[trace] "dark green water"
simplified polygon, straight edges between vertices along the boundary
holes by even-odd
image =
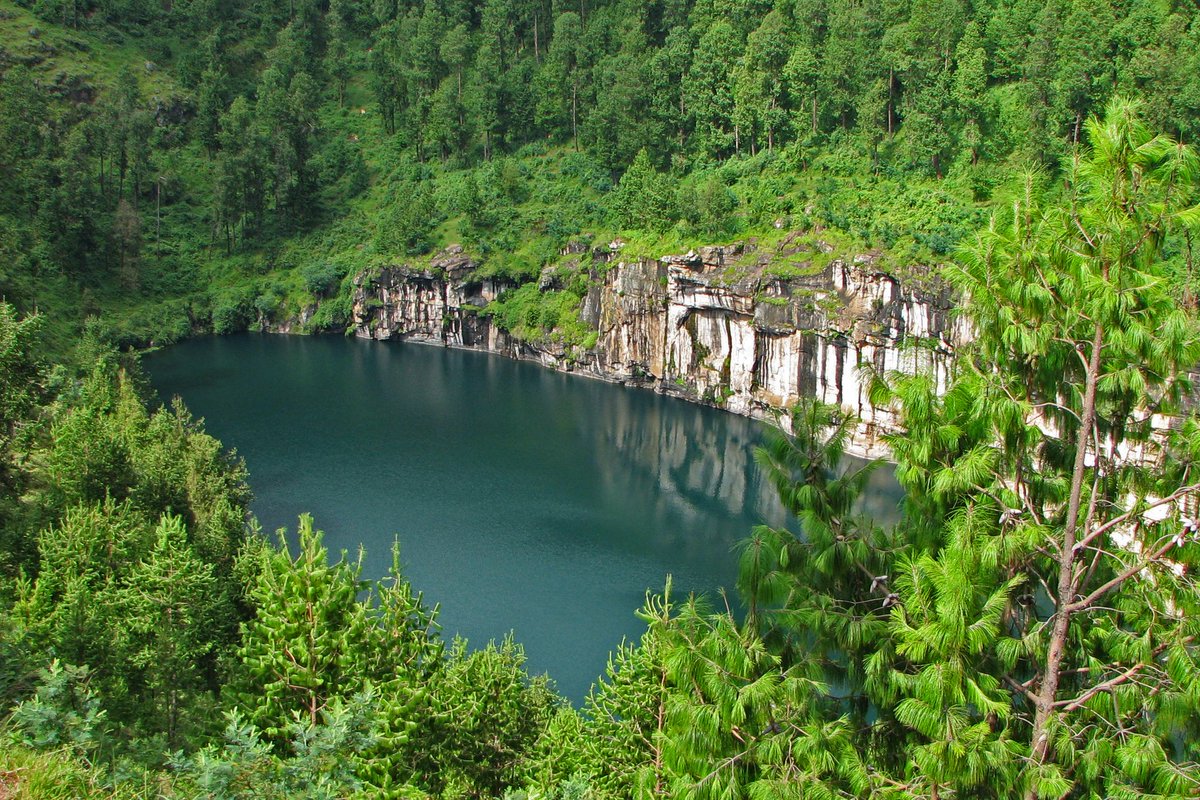
[[[622,637],[637,638],[643,625],[634,615],[648,589],[660,590],[669,572],[678,593],[732,587],[737,569],[732,546],[757,523],[786,524],[786,516],[752,463],[752,451],[763,433],[760,423],[637,390],[601,383],[485,354],[418,345],[324,338],[249,335],[191,341],[145,358],[145,367],[163,398],[179,394],[212,434],[246,458],[256,499],[253,508],[264,529],[295,528],[297,514],[311,511],[331,550],[366,548],[366,578],[382,577],[390,564],[390,543],[398,536],[407,576],[429,601],[440,603],[443,630],[481,644],[512,631],[527,650],[531,672],[548,671],[566,697],[581,699]],[[873,500],[883,512],[894,508],[898,495],[890,476],[881,475]]]

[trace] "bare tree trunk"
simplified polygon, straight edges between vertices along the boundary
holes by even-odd
[[[462,131],[466,129],[464,115],[465,111],[463,101],[462,67],[457,70],[457,102],[458,108],[459,136],[462,137]]]
[[[679,111],[680,114],[678,132],[679,140],[679,146],[682,152],[685,144],[685,135],[684,122],[686,113],[684,99],[682,91],[680,92]]]
[[[889,138],[894,137],[894,69],[889,69],[888,90],[887,115],[887,130]]]
[[[1095,420],[1095,403],[1104,331],[1101,323],[1096,323],[1092,342],[1085,383],[1085,390],[1066,518],[1059,555],[1059,577],[1056,595],[1057,606],[1045,663],[1037,695],[1035,716],[1031,740],[1031,760],[1036,764],[1043,764],[1052,759],[1049,729],[1054,711],[1071,620],[1071,607],[1075,593],[1076,544],[1088,446]],[[1027,800],[1036,800],[1036,789],[1031,788],[1026,794]]]

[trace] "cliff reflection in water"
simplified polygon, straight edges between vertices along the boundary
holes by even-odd
[[[773,488],[753,460],[754,448],[763,442],[764,425],[749,420],[725,417],[716,425],[710,415],[713,409],[700,409],[681,418],[673,413],[675,401],[668,401],[666,408],[648,407],[626,393],[617,394],[611,404],[610,427],[597,428],[598,450],[612,449],[623,457],[597,464],[597,476],[615,502],[647,483],[658,486],[655,519],[665,526],[654,538],[658,543],[678,552],[728,545],[721,529],[712,527],[704,505],[713,498],[718,498],[729,508],[743,507],[758,522],[799,532],[797,521],[784,511]],[[890,465],[883,464],[871,475],[861,508],[882,524],[896,521],[902,496]],[[865,462],[847,455],[843,466],[854,469]]]

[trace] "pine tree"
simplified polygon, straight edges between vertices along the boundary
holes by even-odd
[[[370,677],[374,697],[375,725],[373,743],[359,756],[357,773],[378,796],[403,796],[406,787],[415,782],[427,781],[437,767],[430,745],[439,726],[449,722],[435,708],[435,698],[429,690],[443,667],[443,645],[438,635],[437,608],[427,609],[420,593],[414,593],[401,568],[398,545],[394,545],[391,571],[386,579],[374,587],[373,596],[364,603],[370,607],[376,624],[366,629],[364,648],[355,654]]]
[[[1012,758],[1011,691],[988,661],[1004,633],[1004,620],[1013,597],[1026,579],[1022,574],[1009,578],[1002,568],[1012,554],[1003,549],[1012,542],[994,535],[994,518],[989,509],[975,506],[958,511],[946,523],[946,544],[936,557],[928,553],[909,553],[896,560],[891,586],[901,601],[892,605],[886,642],[868,663],[868,685],[876,701],[892,709],[898,723],[910,732],[905,748],[915,767],[904,796],[931,797],[952,793],[1004,797],[1015,794],[1019,764]]]
[[[804,400],[791,413],[792,435],[769,433],[766,445],[756,450],[755,457],[786,509],[800,521],[799,533],[759,525],[741,545],[738,587],[749,606],[747,625],[757,629],[774,648],[796,662],[815,664],[830,681],[845,685],[850,706],[863,715],[867,710],[862,694],[862,657],[882,635],[891,591],[886,578],[895,543],[856,507],[877,462],[844,470],[841,457],[852,419],[826,403]]]
[[[604,677],[589,694],[586,704],[584,769],[600,796],[615,798],[664,796],[667,788],[663,749],[670,689],[666,658],[675,643],[675,608],[670,599],[670,578],[662,596],[648,595],[637,615],[647,623],[647,629],[637,644],[622,644],[610,657]]]
[[[437,725],[433,735],[426,741],[434,743],[438,769],[433,781],[445,782],[473,796],[499,796],[508,788],[518,785],[526,773],[533,748],[553,716],[558,701],[546,676],[529,678],[524,671],[525,650],[509,635],[498,645],[492,641],[483,649],[468,653],[465,640],[456,640],[432,688]]]
[[[651,163],[648,152],[643,148],[623,176],[616,190],[613,205],[621,226],[627,228],[644,227],[656,230],[664,230],[672,225],[676,219],[675,198],[669,177],[658,172]]]
[[[712,26],[699,31],[690,69],[683,85],[685,104],[694,122],[693,142],[698,155],[704,159],[722,159],[737,151],[740,143],[736,141],[733,118],[734,104],[732,79],[742,43],[733,27],[725,20],[718,20]]]
[[[245,714],[246,720],[274,740],[283,737],[291,720],[299,718],[315,726],[334,697],[348,697],[365,688],[367,675],[361,663],[371,623],[357,597],[366,587],[360,577],[361,563],[342,560],[329,565],[321,531],[315,530],[310,516],[302,515],[297,532],[297,554],[294,560],[288,553],[285,531],[281,529],[278,549],[261,549],[249,595],[255,607],[255,617],[243,626],[243,639],[238,651],[240,669],[232,688],[238,708]]]
[[[221,629],[221,597],[212,565],[197,558],[187,544],[187,531],[180,517],[163,516],[154,532],[156,539],[153,549],[132,569],[126,587],[117,600],[122,616],[130,622],[118,635],[121,649],[128,649],[130,663],[141,670],[147,707],[144,712],[153,721],[149,732],[162,732],[169,750],[181,749],[191,728],[203,726],[203,704],[211,678],[205,668],[215,643],[211,631]]]
[[[812,796],[851,798],[862,795],[869,784],[867,766],[853,748],[846,717],[827,718],[820,712],[826,688],[806,674],[802,667],[786,666],[766,647],[753,630],[739,627],[730,613],[708,614],[693,600],[681,606],[678,622],[679,636],[666,658],[668,679],[673,689],[668,699],[662,745],[668,792],[673,796],[703,799],[778,797],[792,797],[800,787]]]
[[[959,772],[958,786],[967,786],[984,761],[1004,775],[1019,772],[1008,788],[1031,798],[1078,792],[1109,797],[1149,791],[1177,797],[1194,777],[1194,765],[1172,754],[1169,742],[1196,707],[1193,615],[1200,598],[1187,572],[1198,554],[1184,508],[1193,508],[1200,485],[1196,478],[1192,420],[1168,436],[1153,433],[1150,416],[1176,410],[1188,369],[1200,356],[1198,327],[1174,304],[1162,274],[1162,249],[1168,230],[1197,222],[1182,189],[1197,179],[1195,158],[1188,149],[1148,132],[1131,104],[1117,101],[1086,126],[1091,148],[1077,155],[1065,207],[1043,206],[1031,186],[1009,215],[999,216],[949,275],[965,296],[978,339],[959,359],[962,370],[941,402],[911,383],[891,394],[910,429],[898,437],[899,476],[920,505],[972,523],[974,548],[987,556],[968,573],[974,591],[921,622],[916,610],[938,608],[922,600],[936,575],[962,568],[962,541],[952,537],[907,560],[910,577],[898,593],[912,637],[927,626],[991,620],[970,646],[984,645],[976,669],[1002,680],[1012,706],[997,718],[1022,762],[1002,768],[991,761],[992,745],[983,735],[975,767],[959,752],[942,749],[926,780]],[[981,684],[973,705],[980,712],[999,697]],[[1007,595],[999,639],[990,609]],[[933,730],[915,714],[909,725],[927,737]],[[928,709],[944,715],[951,710],[933,703],[914,681]]]

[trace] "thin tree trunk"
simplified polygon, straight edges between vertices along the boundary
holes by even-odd
[[[679,144],[680,150],[683,150],[685,143],[685,135],[684,122],[686,113],[683,92],[680,93],[679,108],[679,124],[678,128]]]
[[[1036,764],[1044,764],[1052,758],[1049,729],[1053,714],[1069,632],[1071,615],[1070,607],[1075,595],[1075,544],[1077,539],[1082,493],[1086,470],[1087,449],[1095,418],[1095,401],[1100,369],[1100,358],[1103,345],[1103,326],[1096,322],[1085,383],[1085,391],[1066,518],[1059,556],[1059,578],[1056,595],[1057,608],[1036,703],[1036,709],[1031,741],[1031,760]],[[1026,794],[1027,800],[1036,800],[1036,789],[1032,787]]]
[[[655,784],[654,796],[659,797],[665,795],[665,789],[663,763],[663,756],[661,742],[661,735],[665,727],[665,702],[667,679],[667,671],[665,665],[660,667],[660,682],[657,713],[656,718],[656,730],[657,736],[653,737]]]
[[[893,137],[894,133],[894,109],[893,105],[894,99],[894,69],[889,69],[888,90],[887,115],[887,130],[889,139]]]
[[[1188,308],[1194,309],[1196,305],[1195,301],[1196,299],[1194,289],[1194,269],[1193,246],[1191,231],[1185,228],[1184,231],[1186,257],[1185,258],[1185,268],[1186,280],[1183,293],[1184,303]]]

